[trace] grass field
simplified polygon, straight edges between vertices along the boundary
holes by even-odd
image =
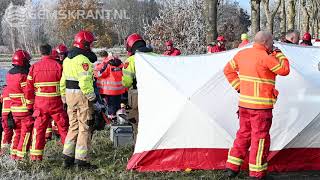
[[[112,143],[109,139],[108,130],[103,130],[105,131],[94,133],[93,139],[91,157],[91,162],[99,167],[99,169],[92,172],[90,171],[77,171],[73,168],[69,169],[64,169],[61,167],[62,161],[62,145],[55,139],[47,143],[45,151],[45,156],[42,162],[33,163],[27,160],[20,162],[14,162],[7,156],[0,158],[0,175],[1,179],[127,179],[201,179],[224,179],[222,171],[202,171],[180,172],[154,173],[140,173],[133,171],[126,171],[126,165],[128,160],[132,154],[134,148],[130,147],[126,147],[117,149],[113,148]],[[239,179],[243,179],[244,174],[241,174]]]
[[[95,133],[93,137],[91,156],[91,162],[99,167],[99,169],[92,171],[78,171],[74,168],[69,169],[65,169],[61,167],[63,161],[62,156],[62,146],[59,141],[55,139],[47,143],[45,151],[44,161],[33,163],[27,160],[20,162],[11,161],[7,155],[0,158],[0,179],[4,180],[19,179],[39,179],[43,180],[60,179],[88,180],[95,179],[111,179],[132,180],[139,179],[154,180],[171,179],[169,180],[182,179],[191,180],[195,179],[206,180],[206,179],[213,180],[226,180],[222,171],[202,171],[180,172],[141,173],[133,171],[126,171],[126,165],[128,160],[132,154],[133,150],[133,147],[126,147],[117,149],[113,148],[112,143],[109,139],[109,135],[107,130]],[[320,172],[292,172],[294,173],[272,174],[275,180],[320,180]],[[246,179],[247,175],[247,172],[243,172],[234,180]]]

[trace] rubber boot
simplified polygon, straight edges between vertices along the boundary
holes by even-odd
[[[99,168],[95,165],[93,165],[86,161],[78,160],[76,158],[75,162],[76,166],[76,170],[94,170]]]
[[[64,155],[64,161],[62,167],[64,168],[68,168],[72,167],[75,163],[75,159],[71,157]]]
[[[229,178],[235,178],[238,174],[239,172],[234,171],[228,168],[224,171],[226,177],[227,176]]]

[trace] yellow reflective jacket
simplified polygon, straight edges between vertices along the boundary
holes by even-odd
[[[94,93],[93,80],[93,65],[87,57],[83,55],[77,55],[77,56],[71,59],[70,58],[66,58],[63,62],[63,70],[62,77],[60,81],[60,91],[62,96],[66,95],[65,94],[66,86],[66,80],[78,81],[80,89],[84,95]]]
[[[129,57],[126,62],[125,68],[123,69],[123,73],[122,82],[123,86],[129,88],[133,85],[133,81],[135,78],[135,56],[133,55]]]
[[[129,88],[132,86],[133,86],[133,82],[136,77],[135,64],[135,55],[132,55],[126,60],[125,67],[123,70],[123,74],[122,81],[123,86]],[[147,54],[156,56],[158,55],[152,52],[148,52]]]

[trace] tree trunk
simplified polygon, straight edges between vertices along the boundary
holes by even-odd
[[[303,0],[302,3],[302,14],[303,18],[302,25],[302,31],[303,33],[308,32],[309,32],[309,26],[310,16],[307,10],[306,5],[306,0]]]
[[[261,0],[251,0],[251,23],[252,23],[251,27],[251,31],[254,36],[257,32],[261,31],[260,30],[260,6]]]
[[[207,6],[207,19],[208,23],[207,38],[207,43],[213,42],[217,37],[218,36],[217,27],[217,18],[218,4],[218,0],[206,0]]]
[[[269,6],[269,0],[262,0],[267,20],[267,25],[268,31],[272,33],[273,35],[273,28],[274,22],[274,18],[281,4],[281,2],[282,1],[278,0],[278,2],[274,10],[271,13]]]
[[[281,16],[280,29],[281,33],[285,33],[286,31],[286,20],[287,22],[286,17],[286,11],[285,0],[281,0]]]
[[[318,27],[319,19],[318,21],[319,11],[318,12],[319,5],[319,1],[317,0],[312,0],[312,13],[311,17],[313,21],[313,23],[314,24],[310,25],[310,29],[311,27],[313,32],[312,34],[314,35],[318,33]]]
[[[296,10],[295,6],[296,4],[295,0],[289,0],[288,11],[288,28],[289,30],[293,30],[295,27],[295,20]]]

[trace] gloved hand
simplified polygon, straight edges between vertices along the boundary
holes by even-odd
[[[31,116],[33,116],[33,111],[34,113],[33,109],[29,109],[28,111]]]
[[[85,95],[89,101],[93,102],[97,99],[95,93],[92,93]]]
[[[67,104],[65,103],[64,102],[63,107],[64,111],[67,111]]]
[[[66,97],[65,96],[61,96],[61,101],[62,99],[63,104],[66,104]]]
[[[278,47],[274,47],[273,52],[277,53],[282,52]]]

